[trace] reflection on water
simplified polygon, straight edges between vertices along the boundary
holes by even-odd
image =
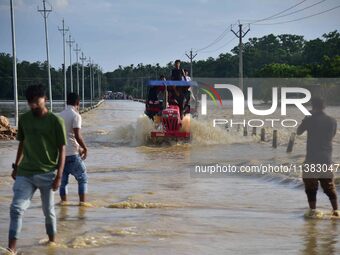
[[[285,145],[273,150],[268,142],[260,143],[255,138],[242,136],[242,132],[212,129],[208,124],[209,120],[191,121],[191,130],[195,139],[190,144],[176,143],[171,145],[157,146],[147,143],[145,137],[150,129],[150,121],[142,116],[144,104],[128,101],[106,102],[97,109],[83,114],[83,133],[89,148],[89,154],[86,163],[89,174],[89,201],[95,206],[91,208],[75,206],[78,200],[76,180],[70,179],[69,198],[75,204],[70,206],[56,206],[58,221],[58,247],[47,247],[39,244],[45,233],[39,195],[35,195],[31,207],[25,214],[23,230],[19,246],[25,254],[179,254],[340,254],[340,243],[337,226],[338,221],[329,221],[305,220],[302,216],[308,204],[298,176],[248,176],[231,175],[224,178],[191,178],[190,169],[196,164],[210,163],[255,164],[266,162],[279,163],[303,161],[305,147],[304,138],[299,138],[292,154],[285,154]],[[9,176],[10,162],[14,160],[17,142],[13,141],[9,143],[0,143],[0,217],[0,245],[5,246],[7,237],[9,206],[12,196],[11,188],[13,183]],[[330,210],[329,201],[320,191],[318,205],[324,210]],[[336,158],[339,159],[339,144],[334,147]],[[287,131],[280,129],[282,143]],[[60,199],[56,193],[56,202]]]
[[[79,221],[86,220],[86,212],[87,208],[86,207],[76,206],[78,213],[76,217],[73,215],[69,213],[69,206],[60,206],[59,215],[58,219],[59,219],[60,222],[66,221],[73,220]],[[61,224],[60,224],[61,226],[63,225]]]
[[[338,241],[336,237],[337,237],[338,233],[338,222],[333,220],[334,221],[324,221],[310,220],[305,222],[303,229],[304,244],[304,248],[302,250],[301,255],[317,255],[321,254],[334,255],[340,253],[336,246]]]

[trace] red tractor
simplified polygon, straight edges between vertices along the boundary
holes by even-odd
[[[155,139],[163,137],[166,138],[172,138],[178,140],[185,140],[190,139],[190,130],[187,129],[190,121],[190,116],[187,114],[191,114],[195,112],[195,107],[190,107],[191,93],[191,88],[198,85],[196,82],[189,81],[173,81],[151,80],[148,84],[149,88],[148,100],[146,100],[146,107],[145,114],[155,122],[155,129],[151,133],[151,137]],[[184,122],[186,122],[186,127],[183,126]]]

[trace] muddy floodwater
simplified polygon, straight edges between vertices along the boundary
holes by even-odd
[[[25,214],[21,237],[18,243],[19,254],[146,254],[292,254],[310,255],[317,254],[340,254],[340,220],[308,220],[303,217],[307,203],[299,174],[232,174],[216,177],[202,177],[191,174],[195,165],[212,164],[254,165],[264,163],[280,164],[301,163],[304,159],[306,135],[297,138],[293,153],[286,154],[287,139],[294,128],[279,129],[278,149],[271,148],[271,128],[267,129],[267,142],[259,142],[259,136],[243,137],[242,131],[212,128],[210,119],[204,118],[191,121],[192,142],[188,144],[176,143],[156,146],[149,143],[147,137],[151,127],[150,121],[143,116],[144,104],[132,101],[105,101],[99,108],[83,114],[83,134],[89,147],[89,155],[85,162],[89,173],[89,192],[88,199],[95,207],[87,208],[77,206],[77,183],[72,179],[69,188],[69,198],[74,205],[68,206],[56,206],[58,225],[58,247],[47,247],[39,243],[45,238],[44,219],[40,204],[39,192],[36,193],[30,207]],[[0,142],[0,246],[6,247],[9,221],[9,206],[11,202],[13,182],[10,177],[10,165],[14,161],[17,145],[16,141]],[[318,207],[324,210],[330,210],[329,201],[321,191],[318,194]],[[334,144],[334,161],[340,162],[340,135],[338,131]],[[215,110],[215,114],[226,119],[230,118],[230,110],[226,105],[226,109]],[[328,112],[340,121],[340,107],[329,107]],[[291,110],[292,117],[300,121],[304,116]],[[59,196],[56,192],[55,201],[59,203]]]

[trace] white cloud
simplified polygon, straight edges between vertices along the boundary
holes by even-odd
[[[14,0],[13,2],[16,10],[29,10],[38,8],[36,7],[42,8],[42,0]],[[65,9],[69,4],[70,0],[47,0],[46,3],[46,7],[49,8],[52,6],[53,9]],[[0,0],[0,9],[9,9],[9,1]]]
[[[9,10],[10,6],[10,5],[9,1],[6,1],[0,0],[0,9]],[[24,4],[23,0],[15,0],[17,1],[13,1],[14,8],[19,8],[23,6]]]
[[[57,9],[62,9],[66,8],[69,4],[69,0],[52,0],[51,4]]]

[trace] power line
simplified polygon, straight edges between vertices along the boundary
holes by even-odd
[[[271,19],[272,18],[284,13],[298,6],[307,1],[308,0],[304,0],[284,10],[277,13],[266,18],[260,19],[255,21],[249,24],[255,24],[255,23]]]
[[[232,40],[226,41],[228,42],[224,44],[218,48],[213,50],[203,51],[200,53],[206,53],[215,52],[223,48],[228,45],[237,38],[236,36],[231,39]]]
[[[273,25],[284,24],[293,22],[302,20],[316,16],[329,12],[338,8],[340,8],[340,5],[334,7],[321,12],[306,16],[296,19],[285,21],[273,23],[267,23],[253,24],[256,25]]]
[[[297,10],[292,12],[290,12],[286,14],[281,15],[273,17],[269,19],[266,20],[271,20],[278,19],[280,18],[289,16],[303,11],[309,9],[326,1],[328,0],[322,0],[313,4]],[[255,20],[244,20],[246,21],[253,22],[257,20]]]
[[[198,52],[206,49],[212,46],[222,40],[230,31],[229,28],[230,30],[230,26],[224,30],[222,34],[219,35],[216,39],[206,46],[197,50],[196,52]]]
[[[303,8],[289,13],[282,15],[271,18],[270,20],[276,19],[292,15],[293,14],[295,14],[311,8],[324,2],[328,0],[322,0],[318,2],[311,5],[307,6]]]

